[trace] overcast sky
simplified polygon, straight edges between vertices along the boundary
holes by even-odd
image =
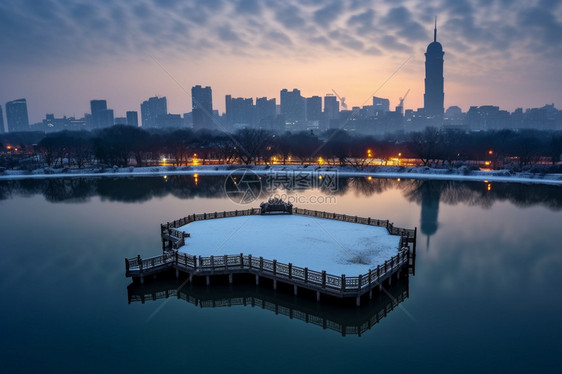
[[[407,90],[412,89],[404,106],[414,109],[423,106],[424,52],[433,35],[433,19],[438,16],[438,39],[445,50],[445,106],[458,105],[465,110],[472,105],[494,104],[509,110],[553,104],[562,108],[562,0],[345,0],[200,0],[0,0],[0,103],[23,97],[27,98],[31,122],[38,122],[48,113],[82,116],[89,108],[89,99],[107,99],[116,116],[123,116],[126,110],[139,110],[140,102],[154,95],[167,96],[169,112],[183,113],[191,110],[191,97],[183,91],[197,84],[212,86],[214,107],[224,111],[224,94],[231,94],[236,97],[278,97],[281,89],[300,88],[303,96],[324,95],[334,89],[352,105],[370,104],[372,93],[390,99],[392,108]]]

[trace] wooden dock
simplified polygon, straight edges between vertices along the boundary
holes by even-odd
[[[231,284],[235,274],[247,273],[255,275],[255,281],[258,285],[261,277],[273,280],[273,288],[277,290],[277,283],[282,282],[292,286],[296,296],[300,287],[316,292],[316,298],[319,302],[322,294],[343,298],[355,298],[357,307],[361,302],[361,298],[368,294],[372,299],[373,289],[382,288],[384,282],[391,284],[393,277],[399,278],[402,270],[411,266],[414,260],[417,229],[407,229],[396,227],[387,220],[382,220],[295,208],[292,214],[297,214],[376,226],[385,227],[391,235],[400,235],[400,243],[397,254],[366,273],[356,276],[334,275],[304,267],[297,267],[290,263],[281,263],[274,259],[265,259],[261,257],[254,257],[250,254],[244,254],[202,257],[178,252],[178,248],[184,245],[186,234],[176,228],[195,221],[261,214],[261,209],[254,209],[197,214],[192,215],[161,225],[161,234],[163,251],[161,255],[143,259],[139,256],[125,260],[126,276],[138,279],[143,283],[145,278],[175,268],[177,278],[182,273],[186,273],[191,281],[193,277],[205,277],[207,286],[211,284],[211,278],[216,275],[228,275]]]

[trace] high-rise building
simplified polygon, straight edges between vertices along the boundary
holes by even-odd
[[[389,112],[390,108],[390,103],[389,99],[385,98],[381,98],[379,97],[373,96],[373,107],[375,111],[375,112],[384,113]]]
[[[131,126],[138,127],[138,112],[136,111],[127,111],[126,113],[126,117],[127,125]]]
[[[313,96],[306,99],[306,119],[309,121],[320,121],[322,113],[322,98],[318,96]]]
[[[214,128],[212,97],[212,89],[208,86],[204,87],[197,85],[191,88],[192,100],[192,107],[193,129],[197,131],[201,129],[210,129]]]
[[[253,98],[232,98],[231,95],[226,95],[225,98],[227,123],[230,125],[239,124],[243,124],[247,125],[254,126],[256,121],[256,109],[253,103]]]
[[[3,117],[2,108],[0,104],[0,134],[4,133],[5,131],[4,125],[4,121]]]
[[[8,132],[26,131],[29,130],[29,123],[27,107],[26,99],[20,99],[8,102],[7,102],[5,106],[6,112],[6,116],[8,128]]]
[[[324,113],[327,120],[330,120],[337,119],[339,112],[339,103],[337,99],[337,97],[332,94],[327,94],[324,98]]]
[[[158,116],[165,116],[167,113],[167,101],[166,97],[158,98],[160,97],[152,97],[145,101],[141,105],[141,110],[142,128],[155,128],[159,127],[158,120]]]
[[[113,110],[107,108],[107,104],[106,100],[91,100],[90,104],[91,106],[91,118],[90,120],[92,129],[96,129],[103,128],[113,126],[114,122]]]
[[[261,98],[256,98],[256,102],[257,120],[259,122],[265,119],[274,119],[276,116],[276,98],[269,99],[268,100],[266,96]]]
[[[280,94],[281,104],[281,114],[284,115],[287,122],[291,122],[304,121],[306,118],[306,114],[305,99],[301,95],[300,90],[296,89],[289,91],[287,89],[283,89]]]
[[[444,112],[444,94],[443,61],[444,52],[441,44],[436,39],[437,34],[436,23],[435,21],[434,36],[434,41],[428,45],[427,50],[425,54],[426,58],[425,65],[425,86],[424,103],[425,115],[428,117],[442,117]]]

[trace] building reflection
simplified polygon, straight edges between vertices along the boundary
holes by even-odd
[[[555,210],[562,210],[562,199],[559,185],[508,183],[495,183],[491,189],[491,183],[407,179],[357,177],[353,178],[338,178],[336,188],[322,189],[324,194],[344,195],[352,192],[367,198],[394,189],[401,189],[406,198],[421,205],[422,211],[422,232],[431,237],[437,229],[439,203],[454,204],[460,203],[488,208],[498,201],[507,201],[521,207],[542,206]],[[94,197],[121,202],[143,202],[172,195],[180,199],[209,198],[226,198],[225,187],[226,176],[214,176],[173,175],[154,177],[83,177],[9,180],[0,180],[0,201],[8,199],[15,195],[29,196],[42,194],[48,202],[60,202],[83,203]],[[270,196],[266,190],[257,198],[263,200]]]
[[[264,282],[257,286],[251,283],[252,276],[247,278],[242,275],[237,276],[245,279],[235,281],[235,285],[223,284],[214,284],[210,286],[197,282],[197,277],[192,284],[184,280],[169,279],[160,279],[142,284],[132,282],[127,288],[128,298],[128,303],[137,302],[144,303],[160,299],[177,298],[201,308],[235,307],[240,306],[259,308],[270,311],[276,314],[338,332],[343,336],[350,335],[360,336],[372,328],[382,320],[399,305],[409,297],[409,279],[408,268],[405,268],[399,280],[393,281],[391,286],[385,285],[382,290],[374,293],[372,300],[357,308],[353,302],[349,305],[343,304],[341,299],[324,298],[322,302],[316,302],[312,292],[309,296],[304,289],[298,296],[294,296],[290,289],[284,290],[281,286],[276,292]]]

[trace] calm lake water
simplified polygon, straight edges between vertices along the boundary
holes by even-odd
[[[559,372],[562,362],[562,276],[562,188],[553,186],[392,180],[340,179],[337,191],[311,189],[292,192],[291,199],[309,199],[335,194],[326,203],[294,203],[301,207],[389,220],[402,227],[419,227],[415,273],[359,309],[344,309],[295,298],[289,293],[246,284],[212,287],[185,284],[178,297],[136,302],[135,295],[177,289],[182,285],[172,280],[158,280],[141,289],[129,286],[132,280],[125,278],[124,257],[159,255],[160,251],[159,224],[194,213],[248,208],[234,203],[223,194],[224,177],[187,177],[70,179],[0,181],[0,298],[0,365],[2,372],[141,372],[188,372],[301,373],[308,372],[343,373],[355,371],[382,372]],[[379,319],[378,324],[359,335],[336,332],[338,324],[356,325]],[[241,300],[253,300],[257,305],[212,307],[212,301],[235,304]],[[313,321],[326,321],[326,330]],[[263,197],[250,206],[258,206]]]

